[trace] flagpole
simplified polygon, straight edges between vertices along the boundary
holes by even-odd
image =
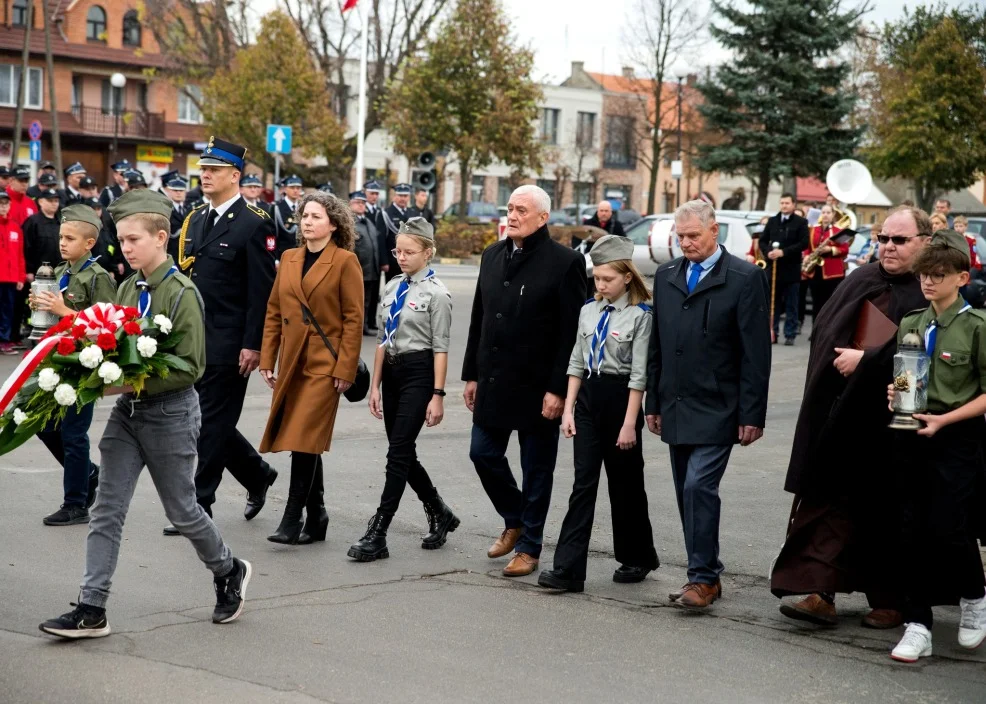
[[[368,40],[368,17],[367,2],[357,3],[356,9],[360,14],[362,24],[361,35],[361,50],[358,107],[357,149],[356,158],[356,173],[355,188],[358,190],[362,188],[365,179],[364,152],[366,112],[367,68]]]

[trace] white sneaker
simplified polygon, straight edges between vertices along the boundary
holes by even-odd
[[[918,623],[908,623],[905,633],[898,644],[892,651],[891,656],[894,660],[911,663],[915,662],[922,657],[932,656],[932,639],[931,632],[924,626]]]
[[[960,599],[961,614],[958,635],[958,642],[960,646],[970,649],[976,648],[986,640],[986,596],[974,600]]]

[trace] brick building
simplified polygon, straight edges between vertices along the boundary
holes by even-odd
[[[198,155],[194,144],[205,140],[200,113],[184,91],[197,91],[193,85],[180,90],[166,80],[153,78],[153,70],[165,67],[165,60],[150,30],[142,26],[138,0],[46,0],[51,23],[55,94],[64,166],[79,160],[101,186],[109,180],[109,164],[124,157],[139,166],[151,186],[164,171],[174,168],[188,174]],[[34,2],[34,20],[30,40],[28,79],[25,88],[24,132],[21,151],[15,161],[29,165],[26,128],[35,119],[43,125],[42,159],[53,159],[48,77],[45,65],[42,0],[4,0],[0,36],[0,163],[9,164],[17,97],[16,92],[24,41],[28,2]],[[127,79],[124,88],[114,88],[109,78],[119,72]],[[116,132],[117,154],[112,152]]]

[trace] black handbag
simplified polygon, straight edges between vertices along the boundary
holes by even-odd
[[[347,400],[351,402],[359,402],[365,399],[368,393],[371,381],[369,369],[360,357],[354,382],[344,394]],[[302,305],[303,323],[307,325],[313,325],[316,331],[332,355],[338,360],[338,355],[312,313],[307,306]]]

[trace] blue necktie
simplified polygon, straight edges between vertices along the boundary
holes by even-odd
[[[393,347],[395,341],[393,341],[399,322],[399,318],[401,310],[404,304],[411,280],[407,275],[401,281],[396,293],[395,298],[391,306],[385,326],[385,337],[381,346],[386,345]]]
[[[69,267],[61,277],[59,283],[59,289],[62,293],[66,290],[69,284],[71,272]],[[97,261],[97,258],[89,258],[83,265],[78,272],[80,273],[88,268]]]
[[[137,280],[136,285],[140,292],[138,304],[139,316],[146,318],[151,318],[151,294],[150,285],[144,280]],[[170,276],[178,271],[177,266],[172,266],[162,279],[162,283]]]
[[[588,362],[588,367],[590,375],[594,369],[597,375],[601,373],[600,368],[605,355],[605,342],[608,331],[608,324],[610,313],[616,308],[610,304],[604,307],[603,312],[596,327],[591,343]]]
[[[701,264],[693,263],[687,280],[687,289],[689,294],[693,292],[699,282],[702,270]]]

